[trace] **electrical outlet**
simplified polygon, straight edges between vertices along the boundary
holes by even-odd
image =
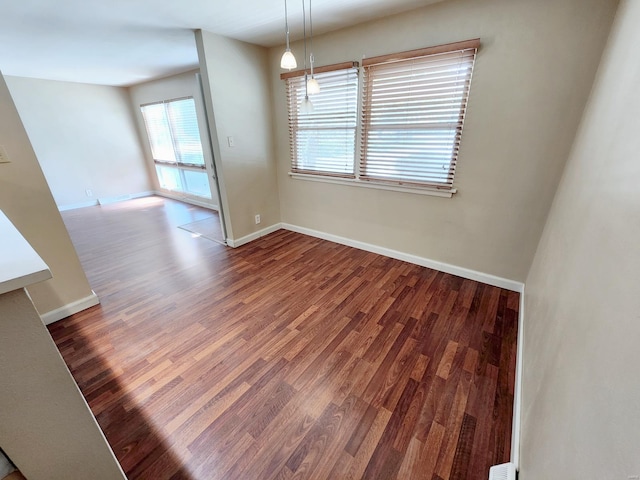
[[[0,163],[10,163],[10,161],[5,149],[4,148],[1,144],[0,147]]]
[[[258,215],[255,215],[255,224],[260,224],[261,220],[261,218],[260,214],[256,214]]]
[[[91,189],[86,189],[85,192],[86,192],[86,196],[88,197],[92,197],[93,195],[93,193]]]
[[[230,147],[234,147],[235,145],[234,138],[233,136],[229,136],[227,138],[229,148]]]

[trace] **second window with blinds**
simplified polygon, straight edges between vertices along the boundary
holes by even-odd
[[[304,71],[281,75],[286,80],[292,166],[291,173],[339,177],[360,185],[439,192],[450,195],[455,192],[454,181],[473,68],[479,39],[365,59],[363,65],[360,122],[357,113],[358,83],[359,72],[356,63],[325,68],[326,72],[315,74],[322,91],[310,97],[314,107],[312,113],[301,113],[300,105],[305,96]],[[359,161],[355,163],[356,139],[359,146]]]

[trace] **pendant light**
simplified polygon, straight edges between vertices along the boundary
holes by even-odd
[[[282,56],[280,64],[281,68],[291,70],[297,67],[297,63],[295,57],[291,51],[290,47],[289,34],[288,19],[287,4],[287,0],[285,0],[285,18],[286,40],[286,49]]]
[[[310,34],[310,48],[311,52],[310,57],[310,64],[311,78],[307,82],[308,94],[316,94],[320,92],[320,86],[318,82],[314,76],[314,60],[315,62],[313,51],[313,34],[312,13],[312,9],[311,0],[309,0],[309,12]]]
[[[304,71],[305,97],[300,105],[300,113],[305,114],[309,114],[313,112],[314,108],[312,103],[309,99],[308,84],[307,63],[307,50],[306,27],[306,19],[305,4],[305,0],[302,0],[303,16],[303,25],[304,47]]]

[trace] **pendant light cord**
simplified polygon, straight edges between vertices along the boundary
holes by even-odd
[[[310,60],[311,76],[312,80],[314,78],[314,74],[313,70],[314,66],[313,43],[313,35],[312,12],[312,0],[309,0],[309,12],[310,34]]]
[[[304,48],[304,66],[305,76],[304,74],[305,80],[305,99],[308,99],[307,75],[306,68],[307,70],[307,49],[306,26],[306,19],[305,0],[302,0],[303,22],[303,26]]]
[[[287,51],[290,47],[289,32],[288,20],[287,1],[288,0],[284,0],[285,6],[285,19],[286,39],[286,45]]]

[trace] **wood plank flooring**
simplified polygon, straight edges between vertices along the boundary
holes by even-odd
[[[509,460],[519,294],[292,232],[280,231],[234,250],[203,238],[195,238],[177,226],[208,216],[208,211],[152,196],[123,203],[64,212],[63,216],[90,281],[102,304],[49,326],[52,335],[130,479],[428,479],[487,479],[489,466]]]

